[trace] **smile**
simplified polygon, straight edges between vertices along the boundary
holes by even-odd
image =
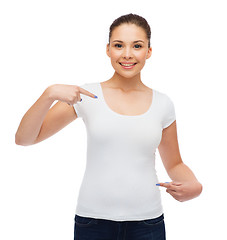
[[[125,69],[131,69],[138,63],[118,63]]]

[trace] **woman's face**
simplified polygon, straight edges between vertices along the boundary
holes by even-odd
[[[107,54],[111,59],[111,63],[116,72],[122,76],[126,78],[131,78],[140,73],[145,64],[146,59],[150,58],[152,51],[152,47],[148,48],[148,40],[144,29],[134,24],[122,24],[115,28],[112,33],[109,44],[107,44]]]

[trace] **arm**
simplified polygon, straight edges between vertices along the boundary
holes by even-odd
[[[52,104],[55,100],[51,96],[51,87],[48,87],[39,98],[30,108],[23,117],[21,121],[17,131],[15,135],[15,142],[16,144],[25,146],[35,144],[49,137],[54,134],[72,121],[77,118],[77,116],[74,111],[72,107],[63,102],[59,102],[54,105],[51,109],[49,109]]]
[[[177,135],[176,120],[170,126],[164,129],[163,128],[162,139],[158,148],[159,152],[165,168],[169,176],[173,181],[172,183],[160,183],[160,186],[166,187],[167,189],[166,191],[172,195],[176,200],[180,201],[184,201],[189,200],[198,196],[202,191],[202,185],[199,183],[194,174],[189,167],[184,164],[181,157],[178,142]]]
[[[168,170],[168,174],[172,180],[177,182],[180,181],[184,182],[191,181],[197,181],[197,180],[191,169],[186,165],[183,162],[176,165],[172,168]]]
[[[54,84],[47,88],[44,92],[40,97],[32,106],[26,113],[22,119],[15,136],[15,140],[16,144],[25,146],[35,144],[51,136],[60,130],[78,117],[74,109],[71,105],[77,103],[81,98],[80,94],[86,95],[92,98],[97,98],[94,94],[76,85],[72,85]],[[50,109],[49,109],[52,104],[56,100],[60,100]]]

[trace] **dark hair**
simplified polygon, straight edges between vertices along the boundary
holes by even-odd
[[[130,24],[128,23],[134,24],[142,28],[143,28],[146,33],[148,41],[148,47],[150,47],[151,30],[149,25],[145,18],[142,17],[138,15],[130,13],[130,14],[120,16],[120,17],[114,20],[109,29],[109,42],[112,35],[112,33],[114,29],[122,24],[126,23]]]

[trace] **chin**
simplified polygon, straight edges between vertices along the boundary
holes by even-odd
[[[133,78],[138,75],[139,75],[140,72],[133,72],[135,73],[131,72],[123,72],[115,70],[117,74],[125,78],[129,78],[127,79]]]

